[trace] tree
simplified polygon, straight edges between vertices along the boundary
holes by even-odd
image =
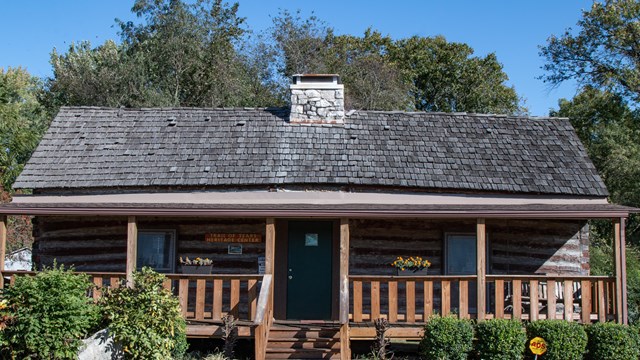
[[[505,84],[508,79],[495,55],[490,54],[483,58],[473,56],[473,49],[465,44],[449,43],[442,37],[416,37],[395,40],[372,29],[366,30],[363,36],[344,35],[336,36],[331,28],[314,16],[304,19],[285,11],[275,18],[271,36],[275,50],[274,61],[280,64],[276,68],[283,85],[294,73],[339,73],[344,81],[347,108],[382,110],[409,110],[513,113],[526,111],[519,106],[519,99],[514,89]]]
[[[131,10],[143,21],[139,23],[116,21],[120,28],[121,44],[109,41],[93,49],[89,43],[72,44],[66,53],[60,55],[54,50],[51,61],[54,68],[54,76],[48,83],[51,102],[54,106],[65,105],[91,105],[141,107],[146,106],[199,106],[203,107],[272,105],[280,102],[261,81],[256,81],[257,68],[239,50],[244,33],[244,18],[237,16],[238,4],[228,5],[219,0],[200,0],[193,2],[174,0],[137,0]]]
[[[21,68],[10,68],[6,70],[0,68],[0,186],[8,191],[12,189],[13,183],[38,143],[39,139],[46,130],[48,123],[45,110],[37,101],[37,96],[41,89],[41,83],[37,78],[33,77],[25,70]]]
[[[397,41],[392,48],[391,57],[404,70],[408,71],[413,90],[414,105],[416,109],[425,111],[499,113],[509,114],[527,111],[519,107],[519,98],[514,88],[506,85],[508,77],[502,70],[502,66],[498,61],[496,56],[492,53],[483,58],[473,56],[473,49],[467,44],[447,42],[443,36],[433,38],[415,36],[410,38]]]
[[[540,54],[547,60],[543,68],[547,73],[540,78],[554,86],[570,79],[576,80],[581,87],[587,85],[620,94],[636,102],[640,100],[640,2],[632,0],[607,0],[602,3],[594,2],[590,11],[583,11],[582,18],[577,24],[577,33],[569,29],[559,37],[551,35],[546,46],[541,47]]]

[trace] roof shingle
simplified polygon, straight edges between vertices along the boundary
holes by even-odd
[[[62,188],[67,189],[112,187],[265,185],[284,184],[356,185],[422,188],[435,190],[480,191],[591,196],[607,196],[606,189],[568,120],[555,118],[532,118],[491,115],[357,111],[347,116],[344,125],[300,125],[287,122],[287,109],[201,109],[189,108],[119,109],[84,107],[62,108],[14,186],[18,188]]]

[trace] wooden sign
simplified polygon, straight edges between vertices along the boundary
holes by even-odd
[[[236,243],[257,243],[262,242],[262,234],[246,233],[232,233],[228,234],[222,233],[208,233],[204,235],[207,242],[213,242]]]

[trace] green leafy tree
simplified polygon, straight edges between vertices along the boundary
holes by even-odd
[[[408,72],[413,89],[414,106],[417,110],[452,112],[501,113],[511,114],[527,111],[519,106],[519,98],[514,88],[506,85],[508,78],[494,53],[481,57],[473,56],[474,50],[467,44],[448,42],[442,35],[433,38],[416,36],[397,41],[391,49],[391,57],[401,68]]]
[[[38,101],[37,97],[42,88],[40,81],[21,68],[9,68],[5,70],[0,68],[0,186],[7,191],[11,191],[13,183],[37,145],[40,138],[48,126],[47,115],[43,108]]]
[[[185,329],[186,325],[180,309],[179,300],[168,290],[163,288],[164,276],[155,272],[146,266],[141,272],[134,273],[134,287],[108,288],[100,302],[102,310],[107,321],[107,325],[114,338],[122,347],[126,359],[167,359],[182,356],[187,348]]]
[[[76,359],[81,340],[97,327],[100,318],[98,308],[86,294],[93,286],[86,274],[73,274],[72,269],[54,268],[41,272],[34,276],[18,276],[14,285],[5,289],[4,295],[11,312],[13,319],[5,330],[4,337],[8,343],[12,358],[29,359]]]
[[[132,10],[141,21],[135,22],[116,21],[120,28],[121,44],[109,41],[93,49],[89,43],[72,44],[66,53],[59,54],[54,50],[51,61],[54,68],[54,77],[48,81],[49,101],[53,106],[68,105],[90,105],[139,107],[144,106],[197,106],[204,107],[273,105],[279,101],[260,79],[258,65],[241,51],[242,40],[245,33],[244,18],[237,16],[238,4],[229,5],[219,0],[200,0],[193,2],[170,0],[139,0],[134,3]]]
[[[275,18],[271,33],[274,49],[274,60],[278,65],[275,69],[284,89],[291,75],[298,73],[339,73],[344,83],[347,108],[378,110],[409,110],[514,113],[526,111],[519,104],[519,99],[514,89],[505,84],[508,79],[494,53],[483,58],[473,56],[473,49],[466,44],[450,43],[442,37],[417,37],[395,40],[372,29],[366,30],[363,36],[344,35],[336,36],[332,28],[314,16],[304,19],[300,15],[283,11]]]
[[[640,3],[634,0],[607,0],[603,2],[594,2],[590,10],[584,11],[575,31],[570,29],[560,36],[551,35],[546,46],[542,47],[540,54],[547,60],[543,68],[546,72],[542,79],[554,86],[570,79],[576,80],[581,86],[588,85],[623,95],[635,101],[640,100]]]

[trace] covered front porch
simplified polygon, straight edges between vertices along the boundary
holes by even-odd
[[[432,314],[449,315],[478,319],[518,318],[532,321],[551,318],[582,322],[611,321],[627,323],[624,224],[629,209],[615,206],[434,206],[378,207],[351,205],[302,208],[298,206],[258,206],[250,207],[210,206],[116,206],[104,204],[60,205],[30,203],[5,205],[0,216],[0,254],[3,260],[7,239],[7,216],[22,214],[37,216],[40,230],[69,237],[75,236],[65,221],[76,223],[94,238],[100,239],[100,230],[111,231],[105,224],[115,221],[114,228],[122,229],[122,271],[92,271],[87,267],[77,269],[91,275],[96,288],[90,295],[98,299],[104,286],[126,286],[138,267],[139,233],[151,229],[175,229],[174,248],[165,286],[179,297],[183,315],[188,321],[188,337],[220,337],[222,317],[231,313],[238,321],[240,336],[254,338],[256,359],[264,358],[269,348],[275,320],[335,328],[337,332],[335,353],[345,359],[350,357],[350,340],[371,339],[375,334],[373,319],[386,318],[392,324],[387,336],[400,339],[419,339],[423,322]],[[572,273],[561,263],[549,263],[550,259],[535,260],[528,264],[544,271],[531,271],[518,260],[510,262],[505,259],[521,256],[511,252],[501,253],[505,228],[516,229],[506,237],[513,240],[539,225],[552,224],[545,234],[565,223],[575,228],[587,219],[611,219],[614,230],[615,276],[607,277]],[[179,256],[213,256],[215,246],[196,248],[193,240],[214,232],[231,232],[233,228],[262,235],[261,243],[244,247],[248,251],[224,268],[214,267],[213,274],[184,274],[176,262]],[[304,276],[312,287],[329,286],[325,313],[313,313],[319,306],[304,304],[304,297],[290,296],[293,280]],[[412,255],[416,251],[433,260],[433,266],[426,275],[396,274],[389,264],[397,256]],[[326,259],[328,267],[309,265],[309,274],[299,272],[292,257],[304,257],[304,251],[295,248],[292,242],[297,235],[305,247],[321,249],[325,240],[330,248]],[[468,266],[470,258],[456,259],[451,250],[456,248],[455,238],[467,249],[472,248],[472,271],[454,273],[461,261]],[[5,271],[0,259],[0,285],[10,284],[15,277],[33,273]],[[560,239],[556,251],[573,246],[567,239]],[[386,235],[373,224],[393,224]],[[175,224],[195,222],[187,231]],[[393,241],[392,251],[379,244],[384,241]],[[89,258],[88,250],[80,250],[81,258]],[[308,316],[299,313],[306,308],[311,309]],[[298,294],[309,290],[302,286]],[[413,227],[402,233],[398,228],[406,228]]]

